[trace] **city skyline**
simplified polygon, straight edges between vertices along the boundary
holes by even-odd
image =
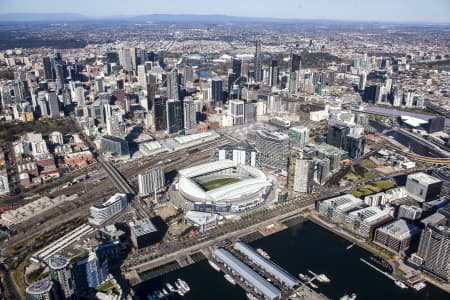
[[[168,2],[146,3],[139,0],[127,1],[127,6],[120,1],[106,1],[102,0],[93,2],[82,0],[73,3],[67,2],[61,3],[50,0],[35,2],[27,0],[21,0],[15,1],[5,0],[0,3],[0,11],[4,14],[41,14],[66,13],[79,14],[90,17],[130,16],[152,14],[165,14],[176,15],[180,14],[209,15],[223,15],[240,17],[290,19],[299,20],[327,20],[350,21],[396,22],[405,23],[450,23],[450,17],[446,12],[450,11],[450,2],[443,0],[436,0],[425,2],[415,0],[411,1],[402,0],[394,1],[381,0],[376,3],[363,2],[354,0],[336,1],[320,0],[312,2],[297,0],[282,0],[276,2],[268,0],[257,1],[251,0],[243,3],[236,0],[229,0],[226,7],[217,5],[203,0],[192,2],[177,0]]]

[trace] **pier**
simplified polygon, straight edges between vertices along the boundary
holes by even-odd
[[[241,286],[244,290],[258,298],[271,299],[310,299],[319,300],[328,299],[323,295],[318,293],[311,289],[306,285],[270,260],[265,258],[249,246],[241,242],[235,242],[233,246],[226,248],[218,248],[213,253],[213,257],[221,271],[233,277],[236,283]]]
[[[369,266],[374,269],[381,273],[387,277],[394,281],[396,280],[396,278],[384,271],[374,265],[362,258],[360,258],[361,261]]]

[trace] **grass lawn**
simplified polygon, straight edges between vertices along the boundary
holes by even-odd
[[[112,281],[113,280],[109,280],[105,282],[104,283],[97,287],[97,291],[102,292],[106,292],[110,290],[114,287],[114,285]]]
[[[390,180],[380,180],[382,181],[377,181],[366,185],[351,193],[356,197],[362,197],[376,193],[390,189],[395,187],[396,186],[394,182]]]
[[[372,169],[376,167],[375,163],[371,162],[373,161],[368,160],[364,160],[361,164],[361,166],[366,167],[364,168]]]
[[[206,190],[207,191],[208,191],[233,183],[238,182],[241,180],[238,178],[220,178],[222,179],[217,179],[200,184],[202,188]]]

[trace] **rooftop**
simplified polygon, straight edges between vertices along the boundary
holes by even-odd
[[[419,172],[417,173],[416,173],[408,175],[408,179],[413,179],[417,181],[422,184],[428,184],[426,185],[437,183],[442,181],[440,180],[423,172]]]
[[[228,251],[222,248],[219,248],[214,251],[214,255],[229,267],[241,276],[268,299],[278,299],[281,295],[281,291],[252,269]]]
[[[384,225],[377,229],[378,230],[396,238],[402,240],[410,237],[415,234],[419,232],[419,229],[415,226],[402,219],[399,219]]]
[[[130,226],[132,231],[134,231],[135,235],[137,236],[141,236],[149,233],[156,232],[157,232],[157,229],[151,221],[150,219],[143,219],[136,221],[136,223],[135,224]]]
[[[34,283],[28,287],[26,289],[27,294],[31,294],[38,295],[45,293],[49,293],[51,291],[52,287],[52,283],[50,280],[44,279],[45,280],[38,281]]]
[[[52,255],[54,256],[50,257],[48,264],[51,269],[55,269],[56,270],[66,268],[69,264],[69,259],[61,255]]]
[[[377,222],[381,219],[383,219],[388,216],[390,215],[389,210],[385,209],[386,210],[383,210],[377,207],[374,207],[370,206],[372,207],[368,207],[353,211],[349,213],[349,216],[359,219],[365,223],[371,224]]]

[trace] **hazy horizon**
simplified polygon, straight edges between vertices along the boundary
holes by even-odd
[[[401,0],[395,1],[381,0],[374,2],[351,0],[334,1],[324,0],[307,1],[299,0],[250,0],[246,1],[232,0],[225,1],[226,5],[214,1],[200,0],[193,1],[173,0],[169,2],[131,0],[127,1],[120,0],[99,0],[95,1],[81,0],[74,2],[66,2],[50,0],[33,1],[29,0],[0,0],[0,14],[78,14],[92,18],[101,17],[130,16],[151,14],[190,15],[219,15],[241,17],[310,20],[361,21],[407,23],[450,23],[450,1],[438,0],[421,1],[417,0]]]

